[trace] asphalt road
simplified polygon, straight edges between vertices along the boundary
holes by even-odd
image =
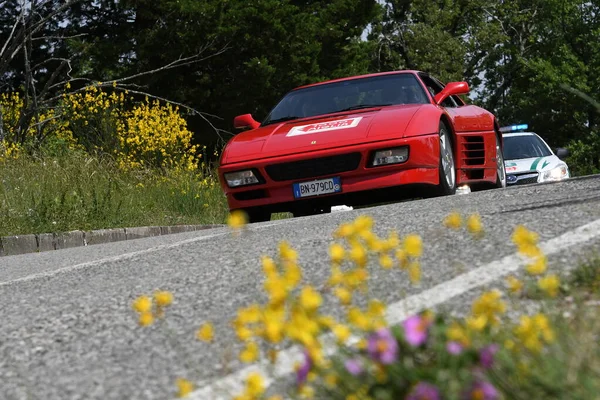
[[[372,268],[371,291],[391,305],[408,296],[427,301],[440,294],[428,290],[452,279],[469,273],[487,275],[480,267],[514,254],[515,248],[509,240],[515,225],[520,223],[539,233],[541,240],[565,244],[549,258],[552,269],[566,269],[600,248],[600,233],[593,230],[587,239],[571,244],[566,238],[579,227],[600,220],[600,177],[586,177],[561,183],[537,185],[408,202],[367,209],[252,225],[241,237],[235,237],[224,228],[49,252],[0,258],[0,399],[168,399],[173,397],[175,379],[181,375],[199,382],[211,382],[243,367],[235,360],[238,348],[229,324],[238,308],[263,299],[260,255],[276,255],[278,240],[288,240],[298,251],[306,282],[321,283],[327,278],[329,271],[327,251],[334,228],[362,213],[374,216],[376,233],[385,234],[393,228],[401,234],[419,233],[424,239],[423,278],[420,286],[412,287],[400,270],[388,271]],[[136,324],[136,317],[130,306],[134,297],[160,289],[174,292],[175,303],[168,312],[169,331],[156,327],[141,329]],[[441,222],[450,210],[481,214],[486,236],[475,242],[468,234],[443,229]],[[206,320],[215,323],[216,341],[210,345],[193,340],[197,327]],[[444,310],[460,309],[474,292],[464,289],[444,300]]]

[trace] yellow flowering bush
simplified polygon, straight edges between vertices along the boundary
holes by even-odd
[[[157,100],[150,101],[147,97],[142,101],[137,103],[125,93],[107,92],[95,86],[91,86],[80,92],[64,93],[56,107],[41,111],[36,117],[21,141],[34,146],[44,143],[51,146],[59,143],[71,150],[84,150],[90,153],[100,153],[112,155],[122,169],[157,168],[190,171],[197,170],[200,157],[198,146],[192,143],[192,134],[177,107]],[[0,94],[0,105],[6,137],[0,148],[0,157],[15,156],[18,152],[21,140],[17,141],[16,132],[18,123],[24,104],[18,93]]]
[[[383,238],[374,233],[372,217],[360,216],[353,221],[341,224],[334,232],[328,251],[331,270],[326,282],[319,286],[303,283],[303,272],[298,262],[298,253],[286,240],[279,243],[276,258],[264,254],[261,259],[266,299],[263,304],[251,304],[238,310],[231,324],[242,347],[238,357],[243,363],[276,362],[280,350],[295,344],[303,350],[302,359],[295,365],[296,395],[302,399],[400,399],[415,400],[462,399],[493,400],[510,397],[509,389],[494,371],[498,363],[513,373],[527,374],[532,363],[544,363],[542,358],[556,340],[556,332],[547,315],[541,312],[521,316],[516,319],[507,317],[508,300],[500,289],[487,290],[475,298],[467,315],[458,319],[426,310],[407,318],[398,326],[390,326],[385,317],[386,305],[377,299],[369,297],[368,284],[374,268],[402,271],[413,284],[420,282],[421,260],[425,247],[420,235],[411,234],[401,237],[394,230]],[[255,371],[245,377],[242,393],[231,393],[233,400],[271,400],[284,398],[277,395],[267,397],[266,379]],[[511,236],[521,255],[544,260],[536,234],[519,225]],[[442,221],[448,228],[456,230],[463,226],[473,239],[480,239],[484,233],[481,217],[476,214],[465,217],[453,212]],[[551,298],[557,295],[561,280],[554,274],[545,274],[545,260],[542,270],[526,266],[525,271],[541,291]],[[139,314],[149,313],[159,298],[156,293],[153,300],[142,296],[135,301],[133,307]],[[206,322],[197,330],[197,340],[211,343],[215,334],[211,323]],[[229,219],[229,225],[238,235],[247,222],[243,213],[233,213]],[[514,275],[507,278],[510,294],[519,294],[525,284]],[[343,311],[338,318],[324,312],[324,305],[333,299]],[[183,397],[191,391],[191,382],[178,378],[178,396]],[[333,356],[327,347],[333,343],[336,347]],[[553,391],[538,383],[543,390]]]

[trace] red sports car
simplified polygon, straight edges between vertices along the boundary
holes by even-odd
[[[361,206],[413,196],[454,194],[458,185],[505,187],[506,183],[502,149],[502,138],[495,116],[486,110],[464,102],[458,95],[469,93],[467,82],[454,82],[444,85],[427,73],[406,70],[343,78],[300,87],[287,93],[260,124],[249,113],[234,118],[234,128],[247,130],[232,138],[224,148],[219,169],[219,176],[231,210],[244,209],[252,222],[269,220],[272,212],[291,212],[296,216],[327,212],[334,205]]]

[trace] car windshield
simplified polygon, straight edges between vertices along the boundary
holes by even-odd
[[[546,145],[537,135],[524,135],[522,136],[504,136],[503,139],[504,146],[503,151],[504,160],[527,159],[525,158],[543,157],[553,155]]]
[[[263,122],[263,126],[271,123],[332,113],[349,110],[353,110],[375,106],[383,106],[403,104],[424,104],[429,102],[424,90],[414,75],[409,73],[395,74],[355,79],[298,89],[288,93],[270,113]]]

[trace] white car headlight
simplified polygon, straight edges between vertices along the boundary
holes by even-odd
[[[569,177],[569,172],[567,166],[564,164],[562,164],[550,170],[542,172],[540,176],[540,182],[559,181],[565,179]]]
[[[404,146],[406,147],[402,147],[384,150],[380,150],[375,152],[371,166],[377,166],[394,164],[406,162],[408,158],[408,147]]]
[[[229,187],[237,187],[249,185],[256,184],[260,182],[259,180],[252,170],[244,170],[242,171],[238,171],[229,173],[225,173],[224,176],[226,180]]]

